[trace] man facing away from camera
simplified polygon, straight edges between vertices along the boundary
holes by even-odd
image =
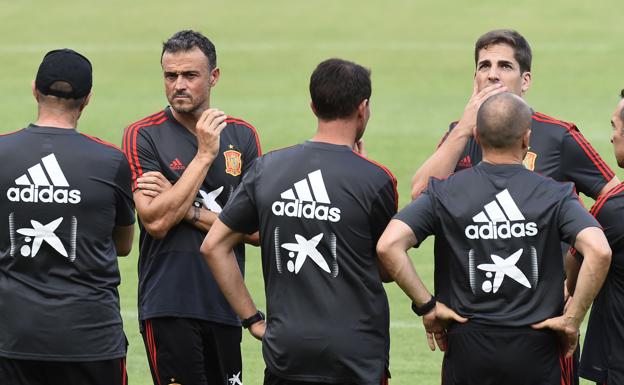
[[[0,382],[4,384],[29,385],[123,385],[127,383],[125,364],[127,346],[120,310],[118,289],[120,278],[117,256],[127,255],[131,251],[135,221],[128,161],[121,150],[99,139],[77,131],[78,120],[90,100],[92,84],[92,66],[88,59],[73,50],[59,49],[47,53],[40,66],[32,90],[38,106],[37,120],[20,131],[0,136],[0,182],[5,195],[0,201],[0,214],[7,225],[0,235]]]
[[[560,183],[527,170],[522,163],[529,146],[531,110],[521,98],[510,93],[500,93],[485,100],[477,114],[476,138],[483,150],[483,160],[476,166],[457,173],[444,180],[432,178],[427,189],[414,201],[395,216],[382,236],[377,247],[384,268],[412,300],[414,312],[422,316],[430,346],[434,349],[434,340],[445,353],[442,373],[442,384],[487,385],[501,384],[536,385],[570,384],[573,379],[563,370],[561,357],[571,357],[577,345],[579,329],[584,316],[606,275],[611,255],[607,241],[594,218],[582,207],[571,183]],[[406,251],[419,244],[429,235],[435,235],[436,242],[445,243],[448,253],[435,255],[436,276],[447,288],[446,297],[438,299],[433,297],[417,275]],[[564,265],[560,250],[561,240],[570,243],[585,255],[585,261],[579,273],[575,295],[564,312]]]
[[[251,333],[261,341],[266,365],[264,385],[329,384],[377,385],[386,383],[388,378],[389,330],[388,303],[381,277],[386,275],[378,267],[375,244],[397,207],[396,179],[386,168],[362,156],[363,145],[361,141],[370,115],[371,84],[369,71],[356,63],[338,59],[329,59],[319,64],[310,78],[311,107],[318,120],[317,132],[310,141],[267,154],[256,161],[229,203],[211,229],[202,246],[202,250],[225,296]],[[263,272],[266,290],[268,318],[258,311],[228,250],[245,236],[260,230]]]

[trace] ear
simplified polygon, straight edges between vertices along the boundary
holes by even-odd
[[[318,115],[315,107],[312,101],[310,101],[310,107],[314,115],[318,118]]]
[[[522,95],[527,92],[530,87],[531,83],[531,79],[532,77],[531,72],[527,72],[529,71],[522,73],[522,80],[521,91]]]
[[[523,136],[522,144],[524,150],[528,150],[530,141],[531,129],[528,129]]]
[[[36,101],[39,102],[37,89],[36,88],[35,80],[33,80],[31,84],[32,93]]]
[[[211,88],[212,87],[214,87],[217,83],[220,77],[220,69],[218,66],[210,71],[210,80],[209,80]]]
[[[92,96],[92,92],[89,92],[89,93],[86,97],[84,102],[83,103],[80,108],[80,112],[81,111],[89,104],[91,96]]]
[[[368,117],[370,113],[370,106],[369,101],[368,99],[364,99],[358,106],[357,110],[358,112],[358,116],[363,117]]]

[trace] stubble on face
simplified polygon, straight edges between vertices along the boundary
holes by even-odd
[[[166,94],[169,103],[173,110],[180,114],[200,114],[209,107],[209,100],[211,85],[210,79],[211,73],[207,58],[200,49],[194,48],[191,50],[172,53],[166,52],[162,58],[162,66],[163,70]]]

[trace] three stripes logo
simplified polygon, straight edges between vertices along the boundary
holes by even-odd
[[[67,203],[76,204],[81,201],[81,191],[68,188],[69,184],[54,154],[50,154],[42,158],[41,162],[29,168],[26,173],[15,179],[15,185],[24,187],[12,187],[7,190],[7,198],[13,202],[44,203]]]
[[[282,200],[275,201],[272,205],[272,212],[278,216],[283,216],[323,220],[328,220],[332,222],[339,222],[341,212],[339,208],[330,206],[331,202],[328,196],[321,170],[317,170],[308,174],[306,178],[294,183],[294,189],[292,188],[282,192],[280,196]]]
[[[177,158],[176,158],[169,164],[170,169],[175,170],[183,170],[185,169],[185,165]]]
[[[466,226],[465,235],[470,239],[508,239],[512,237],[518,238],[527,236],[531,237],[537,235],[538,231],[536,222],[524,222],[525,218],[514,201],[507,189],[497,194],[495,199],[484,206],[484,210],[480,212],[471,219],[478,224]]]

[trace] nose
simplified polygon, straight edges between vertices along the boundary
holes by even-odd
[[[175,89],[178,90],[182,90],[186,89],[186,81],[184,77],[185,76],[179,76],[176,78],[175,85]]]
[[[499,74],[497,69],[496,66],[492,65],[489,70],[488,73],[488,80],[492,82],[498,82],[499,80]]]

